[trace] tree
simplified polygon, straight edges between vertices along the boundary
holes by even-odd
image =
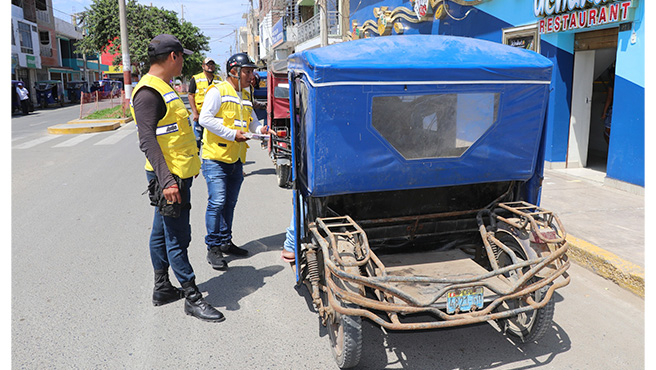
[[[182,75],[188,78],[199,71],[204,57],[203,51],[209,51],[209,38],[203,34],[199,29],[189,22],[180,23],[175,12],[161,8],[143,5],[138,3],[134,0],[128,0],[126,4],[126,12],[128,35],[130,58],[132,63],[138,65],[142,71],[149,69],[149,61],[147,52],[149,43],[152,38],[163,33],[172,34],[180,40],[184,47],[194,52],[185,58]],[[83,11],[80,23],[85,29],[86,34],[76,45],[76,52],[85,54],[99,52],[120,53],[121,48],[118,4],[118,0],[93,0],[91,6]],[[114,66],[119,65],[122,59],[118,55],[113,61]]]

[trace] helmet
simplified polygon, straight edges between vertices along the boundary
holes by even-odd
[[[252,60],[246,53],[237,53],[232,56],[227,60],[226,65],[226,72],[231,76],[231,68],[235,67],[242,68],[246,67],[249,68],[257,68],[256,64]]]

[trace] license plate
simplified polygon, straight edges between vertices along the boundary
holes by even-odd
[[[475,287],[471,288],[466,288],[447,291],[447,313],[466,312],[471,311],[474,306],[480,310],[483,306],[483,287]]]

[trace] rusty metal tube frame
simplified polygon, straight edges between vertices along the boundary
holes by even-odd
[[[326,292],[331,309],[345,315],[366,317],[388,329],[397,330],[413,330],[449,327],[512,317],[524,312],[543,307],[551,298],[555,290],[569,284],[570,278],[566,271],[570,267],[566,257],[567,245],[564,241],[565,237],[555,239],[543,238],[543,240],[559,240],[554,252],[546,256],[519,262],[512,251],[483,227],[479,229],[489,259],[496,262],[490,242],[508,253],[513,261],[512,265],[501,268],[493,262],[493,271],[470,278],[454,279],[420,277],[388,276],[382,263],[369,247],[365,232],[349,217],[342,217],[319,219],[308,227],[321,248],[324,256],[325,276],[326,285],[316,289],[322,289]],[[467,313],[449,314],[432,305],[449,290],[483,285],[498,296],[483,309]],[[353,227],[357,231],[346,233],[336,233],[349,237],[360,237],[366,256],[355,265],[360,266],[370,262],[376,265],[381,276],[371,277],[349,274],[337,265],[354,266],[354,264],[345,265],[336,251],[337,240],[330,228],[345,226]],[[433,298],[422,302],[390,285],[391,282],[448,284],[438,291]],[[333,278],[340,279],[369,287],[382,293],[385,301],[371,299],[339,287],[334,283]],[[512,283],[508,280],[510,288],[501,291],[481,280],[507,273],[513,270],[517,271],[519,278]],[[399,314],[430,313],[442,320],[420,323],[402,323],[397,319]],[[525,299],[527,306],[496,312],[492,312],[505,301],[511,299]],[[556,270],[535,283],[525,285],[538,272],[552,262],[557,266]],[[535,302],[528,294],[549,285],[547,292],[540,302]],[[525,219],[524,228],[530,223],[533,230],[539,230],[536,221],[531,216],[519,211],[519,215]],[[336,297],[364,308],[343,308]],[[391,320],[387,321],[365,308],[386,312]],[[347,222],[329,226],[325,221],[339,221],[343,219]],[[564,230],[557,217],[549,213],[556,221],[560,231]],[[404,304],[394,303],[394,298],[400,299]],[[495,216],[499,221],[508,222],[504,218]],[[522,273],[523,268],[533,266],[527,271]],[[562,275],[563,281],[553,282]],[[509,212],[518,213],[510,206]],[[537,208],[525,202],[526,206]],[[516,223],[509,223],[513,226],[517,227]],[[324,238],[322,233],[330,239]]]

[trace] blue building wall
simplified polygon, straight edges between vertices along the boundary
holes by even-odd
[[[644,43],[645,39],[644,24],[644,6],[642,2],[636,12],[636,17],[631,30],[620,32],[618,36],[618,41],[612,124],[607,171],[607,176],[612,178],[642,186],[645,184],[644,168],[645,148],[645,80],[644,76],[645,66]],[[631,37],[635,31],[635,43],[631,43]]]
[[[638,3],[632,30],[619,33],[616,63],[616,74],[612,128],[606,176],[644,187],[644,21],[644,0],[632,0]],[[447,16],[439,20],[417,23],[402,21],[406,27],[404,34],[432,34],[453,35],[478,38],[501,43],[503,38],[503,29],[537,23],[533,8],[534,0],[490,0],[475,6],[463,6],[447,0],[449,12],[455,19]],[[572,95],[575,30],[541,35],[540,49],[542,54],[551,60],[554,64],[549,107],[547,114],[547,134],[545,140],[545,161],[565,164],[567,157],[570,116]],[[364,0],[351,3],[350,17],[360,25],[369,20],[375,20],[373,9],[387,6],[389,11],[401,6],[412,10],[412,3],[408,0]],[[634,30],[638,41],[632,44],[631,36]],[[579,30],[590,31],[596,28]]]

